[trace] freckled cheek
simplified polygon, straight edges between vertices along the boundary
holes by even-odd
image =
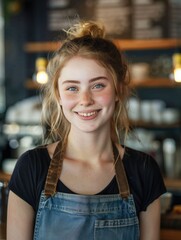
[[[109,94],[109,93],[107,94],[106,94],[97,98],[97,100],[100,104],[105,105],[107,105],[114,102],[115,100],[115,96]]]
[[[61,100],[60,98],[60,103],[64,109],[67,108],[65,109],[70,109],[74,107],[76,103],[75,98],[69,96],[69,97],[62,95]]]

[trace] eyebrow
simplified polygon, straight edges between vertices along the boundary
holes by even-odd
[[[90,84],[91,83],[101,79],[106,80],[108,80],[108,78],[104,76],[98,76],[100,77],[96,77],[89,80]],[[62,84],[73,83],[79,84],[81,82],[77,80],[66,80],[62,82]]]

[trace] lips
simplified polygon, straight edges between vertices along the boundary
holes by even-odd
[[[95,115],[96,115],[97,111],[93,111],[91,112],[86,112],[88,113],[82,112],[78,112],[78,115],[85,117],[89,117]]]
[[[93,110],[95,111],[91,111],[87,112],[89,111],[83,112],[84,111],[78,112],[76,112],[79,117],[84,120],[91,120],[97,117],[98,113],[100,110]]]

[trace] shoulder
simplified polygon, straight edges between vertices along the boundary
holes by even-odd
[[[161,171],[156,161],[151,155],[144,152],[133,149],[126,147],[125,146],[125,151],[123,159],[123,162],[127,176],[131,191],[133,194],[138,211],[145,211],[148,205],[156,199],[162,194],[167,191],[166,190]]]
[[[43,188],[46,177],[46,176],[50,162],[50,158],[46,147],[42,146],[40,146],[33,149],[29,150],[22,154],[18,160],[14,170],[11,177],[9,184],[9,189],[12,191],[21,198],[27,202],[35,209],[39,200],[38,199]]]
[[[35,167],[36,165],[49,164],[50,160],[50,159],[46,146],[39,146],[37,147],[29,150],[23,153],[19,158],[17,162],[17,166],[22,167],[28,167],[33,166]]]
[[[162,181],[162,174],[159,166],[155,158],[153,158],[150,154],[137,150],[127,147],[126,146],[123,159],[123,163],[125,168],[125,170],[129,178],[133,177],[132,178],[136,179],[136,182],[142,184],[146,184],[153,181],[153,179],[156,179]]]
[[[23,153],[19,158],[13,172],[11,177],[11,181],[14,180],[14,181],[19,180],[25,180],[33,182],[34,181],[35,182],[38,180],[39,176],[42,176],[42,172],[44,172],[48,171],[48,167],[50,163],[50,158],[46,147],[44,146],[39,146],[37,147],[29,150]]]
[[[148,153],[137,150],[127,147],[125,147],[125,150],[123,158],[123,162],[125,166],[133,168],[134,167],[138,169],[146,171],[148,169],[153,168],[157,168],[159,169],[158,165],[155,159],[149,154]]]

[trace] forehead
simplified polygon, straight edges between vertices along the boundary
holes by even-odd
[[[105,67],[102,66],[99,62],[95,60],[77,56],[78,57],[74,57],[67,61],[67,62],[62,69],[60,73],[60,79],[64,78],[63,79],[68,77],[69,78],[83,77],[87,76],[88,77],[97,77],[98,75],[109,76],[109,74]]]

